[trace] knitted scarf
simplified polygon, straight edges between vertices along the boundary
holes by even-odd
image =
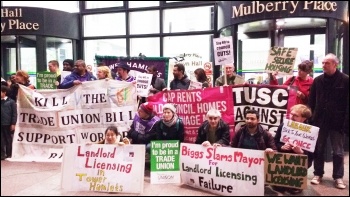
[[[165,121],[164,119],[162,120],[164,124],[168,127],[170,127],[175,124],[178,118],[177,114],[174,114],[174,115],[170,121]]]

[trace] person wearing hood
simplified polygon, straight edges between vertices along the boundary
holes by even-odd
[[[183,64],[179,63],[174,65],[173,72],[174,79],[170,82],[170,90],[188,90],[188,89],[190,85],[190,80],[186,74],[185,73],[185,68]]]
[[[63,89],[67,89],[73,87],[74,85],[78,85],[82,83],[82,82],[89,81],[97,80],[97,78],[87,71],[85,61],[83,60],[77,60],[75,63],[74,71],[64,79],[64,81],[60,84],[60,88]]]

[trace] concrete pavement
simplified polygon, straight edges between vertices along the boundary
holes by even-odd
[[[67,192],[60,189],[61,175],[61,163],[48,163],[26,162],[10,162],[2,159],[1,164],[1,196],[97,196],[133,196],[136,194],[92,192]],[[332,162],[327,162],[325,165],[326,174],[323,178],[323,182],[319,185],[311,185],[310,181],[313,176],[313,165],[308,172],[308,188],[297,196],[349,196],[349,153],[346,151],[345,162],[345,172],[344,181],[348,188],[342,190],[335,188],[333,179],[331,178],[332,170]],[[150,183],[150,172],[146,166],[144,185],[144,192],[137,196],[158,196],[162,195],[179,196],[215,196],[213,194],[184,185],[180,184],[155,185]],[[265,196],[289,196],[292,194],[286,193],[281,193],[274,191],[268,185],[265,189]]]

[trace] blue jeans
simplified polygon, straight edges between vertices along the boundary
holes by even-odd
[[[345,134],[341,133],[340,131],[332,130],[320,129],[318,137],[314,154],[314,175],[323,177],[324,171],[324,153],[327,142],[328,135],[330,138],[332,148],[333,160],[333,173],[332,175],[333,179],[343,178],[344,174],[344,147],[343,149],[344,144]]]

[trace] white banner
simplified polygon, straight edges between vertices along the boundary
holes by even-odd
[[[288,142],[292,144],[296,145],[300,147],[304,150],[311,152],[314,152],[318,136],[319,130],[319,128],[314,126],[286,119],[285,118],[282,129],[280,141],[285,143]]]
[[[264,151],[223,147],[205,147],[201,145],[184,143],[181,143],[180,161],[181,177],[182,183],[207,191],[220,195],[231,196],[264,196]]]
[[[111,80],[107,81],[103,80],[90,81],[66,90],[32,90],[24,86],[20,86],[18,97],[18,119],[13,141],[13,152],[11,160],[20,161],[50,161],[55,156],[55,162],[59,153],[58,149],[62,149],[63,145],[70,144],[92,142],[96,142],[103,139],[105,130],[108,126],[117,126],[120,132],[127,131],[132,122],[134,115],[137,109],[137,96],[135,86],[131,83],[120,81]]]
[[[152,77],[154,75],[145,73],[137,72],[136,75],[136,79],[137,95],[143,97],[148,97],[149,90],[151,85]]]
[[[62,189],[69,191],[92,191],[107,192],[130,193],[143,193],[144,177],[144,165],[139,165],[145,162],[145,145],[128,145],[124,146],[104,145],[99,144],[85,145],[73,144],[64,146],[64,151],[62,165],[62,174],[61,185]]]
[[[215,61],[215,65],[221,65],[230,64],[234,63],[233,53],[234,55],[233,47],[232,36],[227,37],[215,38],[213,39],[214,55]]]

